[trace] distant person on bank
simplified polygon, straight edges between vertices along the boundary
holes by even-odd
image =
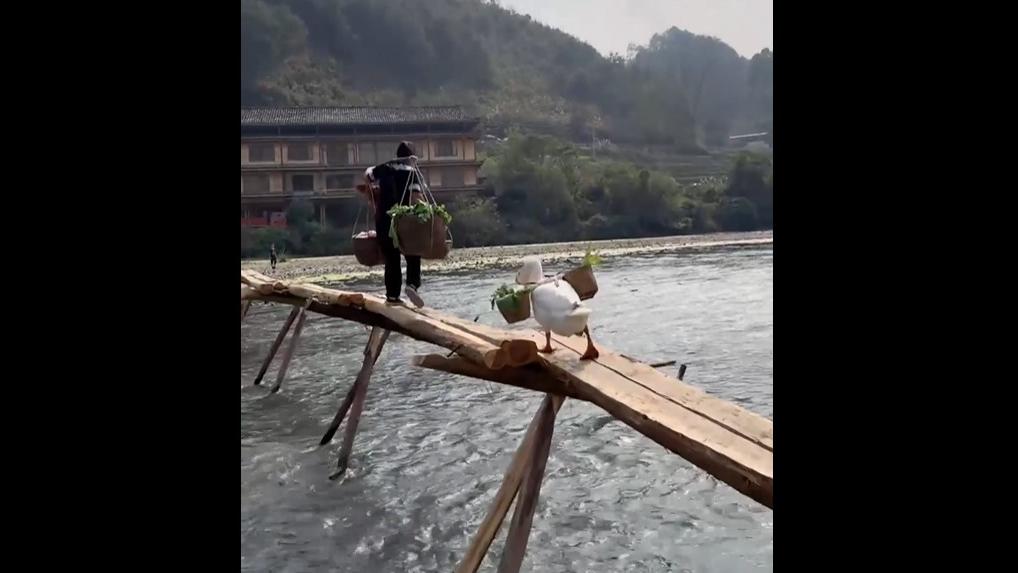
[[[273,273],[276,269],[277,259],[277,255],[274,243],[272,244],[270,250],[270,263]]]
[[[396,158],[366,170],[365,177],[367,184],[362,189],[368,193],[374,207],[376,236],[385,258],[385,270],[384,277],[387,304],[401,304],[400,291],[402,284],[401,253],[395,245],[389,235],[391,219],[387,212],[400,201],[405,190],[408,202],[413,193],[421,191],[417,168],[417,160],[411,143],[404,141],[397,147]],[[404,256],[407,264],[407,273],[405,294],[415,306],[420,307],[424,304],[418,292],[421,286],[421,258],[417,256]],[[372,191],[372,183],[377,184],[377,193]]]

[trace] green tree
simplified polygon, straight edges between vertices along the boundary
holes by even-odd
[[[506,228],[501,219],[494,201],[490,199],[472,198],[454,202],[448,209],[453,218],[451,229],[455,243],[459,247],[472,247],[499,244],[505,236]]]
[[[741,231],[750,231],[758,228],[757,212],[752,202],[745,198],[741,197],[727,198],[721,203],[718,215],[724,230]]]
[[[773,201],[772,168],[770,156],[756,155],[747,153],[739,156],[734,164],[726,192],[731,198],[745,198],[753,204],[759,217],[760,224],[770,228],[773,218]]]
[[[241,94],[242,100],[258,99],[257,90],[258,82],[282,64],[286,58],[301,53],[305,49],[307,32],[302,21],[293,14],[287,6],[267,3],[261,0],[241,0]]]

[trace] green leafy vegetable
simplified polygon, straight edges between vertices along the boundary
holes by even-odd
[[[508,310],[513,311],[519,309],[521,297],[524,296],[533,289],[529,287],[522,287],[518,285],[503,284],[495,291],[491,298],[491,306],[493,310],[497,302]],[[503,300],[508,302],[502,303]]]
[[[602,259],[598,251],[593,251],[588,247],[584,256],[582,260],[581,266],[588,266],[592,268],[601,265]]]
[[[412,205],[406,205],[398,204],[389,209],[387,212],[391,219],[389,232],[389,236],[392,240],[395,247],[399,248],[397,232],[397,222],[400,217],[407,216],[415,216],[423,223],[429,222],[436,213],[448,225],[452,222],[452,217],[448,212],[443,205],[435,204],[431,204],[423,201],[419,201]]]

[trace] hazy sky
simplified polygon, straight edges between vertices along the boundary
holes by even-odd
[[[613,51],[625,56],[629,43],[646,45],[653,34],[662,32],[673,26],[698,34],[717,37],[731,46],[742,56],[749,57],[766,47],[773,49],[773,0],[498,0],[501,5],[529,15],[541,22],[570,34],[590,44],[605,55]]]

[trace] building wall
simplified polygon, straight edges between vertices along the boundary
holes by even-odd
[[[308,160],[300,160],[290,159],[289,154],[290,148],[292,144],[282,144],[282,163],[285,165],[314,165],[322,163],[322,151],[320,142],[315,141],[313,142],[305,142],[304,145],[310,145],[310,155]]]
[[[252,166],[256,166],[280,164],[282,156],[281,144],[277,143],[273,143],[274,149],[274,154],[273,161],[269,162],[252,162],[250,159],[250,152],[251,144],[242,144],[241,149],[241,161],[242,165]]]
[[[476,161],[475,141],[468,137],[441,137],[425,139],[396,136],[389,137],[329,139],[302,139],[300,143],[311,144],[309,160],[293,160],[290,155],[290,147],[296,141],[275,141],[267,140],[263,142],[243,141],[241,145],[242,195],[266,195],[265,183],[249,179],[252,189],[245,189],[245,177],[266,177],[268,182],[268,194],[288,194],[293,191],[293,176],[313,175],[313,190],[317,193],[350,190],[359,182],[364,168],[390,159],[399,141],[406,138],[412,141],[430,185],[440,187],[477,186],[477,165],[441,166],[446,162]],[[257,144],[272,144],[272,161],[252,161],[252,147]],[[327,185],[328,176],[342,176],[342,184],[349,187],[333,189]],[[345,153],[345,163],[330,163],[330,146],[333,153]]]
[[[330,144],[345,145],[347,153],[346,164],[362,166],[373,165],[392,158],[399,139],[381,140],[362,139],[351,141],[339,141],[317,140],[311,141],[310,160],[296,160],[290,158],[290,142],[273,142],[273,161],[251,161],[251,150],[253,143],[241,143],[241,166],[256,167],[274,165],[324,165],[329,163],[328,148]],[[475,141],[468,138],[440,138],[414,141],[416,154],[423,161],[476,161]]]

